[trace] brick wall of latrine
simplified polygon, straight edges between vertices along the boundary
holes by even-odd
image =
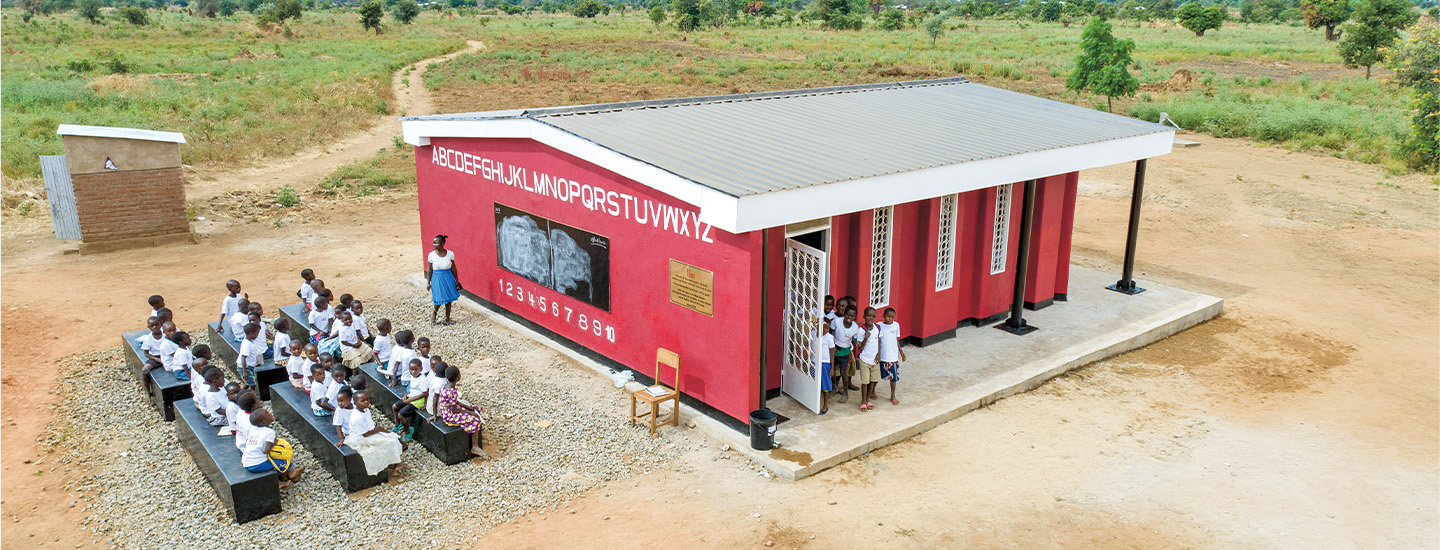
[[[72,175],[83,242],[96,242],[187,233],[189,229],[181,167],[145,170],[111,171]]]

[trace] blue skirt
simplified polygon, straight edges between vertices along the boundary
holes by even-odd
[[[459,296],[456,287],[456,280],[451,269],[445,269],[443,270],[432,270],[431,280],[430,283],[431,287],[432,301],[434,305],[442,305],[451,303],[457,301]]]

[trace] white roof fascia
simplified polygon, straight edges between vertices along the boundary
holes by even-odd
[[[57,129],[57,135],[63,135],[140,140],[162,142],[169,142],[181,144],[187,143],[182,133],[129,128],[60,124]]]
[[[1130,162],[1167,154],[1172,150],[1174,135],[1172,131],[968,162],[950,165],[741,197],[733,220],[711,222],[718,227],[731,226],[734,233],[744,232],[916,201],[1093,168]]]
[[[701,221],[723,230],[736,233],[728,224],[737,218],[737,198],[688,180],[656,166],[637,160],[545,123],[527,118],[509,118],[481,120],[402,120],[402,130],[406,143],[418,146],[430,145],[430,138],[441,137],[472,138],[520,138],[533,140],[586,161],[699,208]]]
[[[1171,153],[1175,132],[1164,132],[1046,150],[748,196],[736,198],[542,122],[527,118],[456,120],[402,120],[405,143],[418,146],[429,145],[431,137],[531,139],[587,161],[699,208],[701,221],[735,234],[932,198],[1077,171],[1145,159]]]

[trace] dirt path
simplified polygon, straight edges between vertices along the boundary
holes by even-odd
[[[423,60],[405,67],[393,76],[392,85],[395,101],[392,115],[378,117],[370,129],[360,134],[297,154],[291,157],[240,170],[198,169],[188,174],[187,201],[202,202],[227,190],[252,190],[276,188],[288,183],[298,188],[319,179],[344,164],[371,157],[380,149],[393,146],[394,137],[401,135],[401,126],[397,116],[432,114],[435,110],[435,102],[423,82],[423,76],[431,64],[448,60],[460,55],[484,48],[484,44],[478,41],[468,41],[466,48],[443,56]]]
[[[1434,181],[1423,177],[1389,177],[1373,166],[1201,136],[1202,145],[1151,162],[1138,277],[1225,297],[1227,313],[1214,321],[1138,351],[1106,361],[798,483],[765,478],[739,457],[707,442],[649,477],[608,484],[551,513],[532,515],[483,535],[481,548],[630,547],[638,540],[665,540],[670,546],[705,548],[1005,548],[1014,547],[1225,548],[1431,548],[1440,530],[1440,377],[1440,220]],[[34,453],[34,440],[48,420],[55,360],[71,353],[114,346],[116,335],[139,324],[149,293],[164,293],[187,329],[214,319],[225,278],[237,278],[268,308],[291,301],[301,267],[316,267],[332,287],[365,295],[419,267],[422,249],[413,196],[393,195],[319,208],[282,227],[224,220],[202,225],[200,245],[67,257],[42,232],[5,239],[0,413],[3,417],[3,548],[72,547],[95,540],[73,527],[85,521],[83,495],[63,496],[67,473]],[[1075,235],[1076,263],[1114,271],[1123,248],[1130,168],[1123,166],[1083,172]],[[604,380],[594,383],[594,398],[624,404]]]

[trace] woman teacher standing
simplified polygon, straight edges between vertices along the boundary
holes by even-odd
[[[426,272],[427,288],[431,293],[434,306],[432,313],[432,324],[437,324],[436,318],[441,305],[445,307],[446,318],[442,324],[447,325],[452,324],[451,317],[452,304],[459,298],[458,291],[461,287],[458,281],[455,259],[455,253],[445,248],[447,235],[436,235],[432,242],[433,251],[428,255]]]

